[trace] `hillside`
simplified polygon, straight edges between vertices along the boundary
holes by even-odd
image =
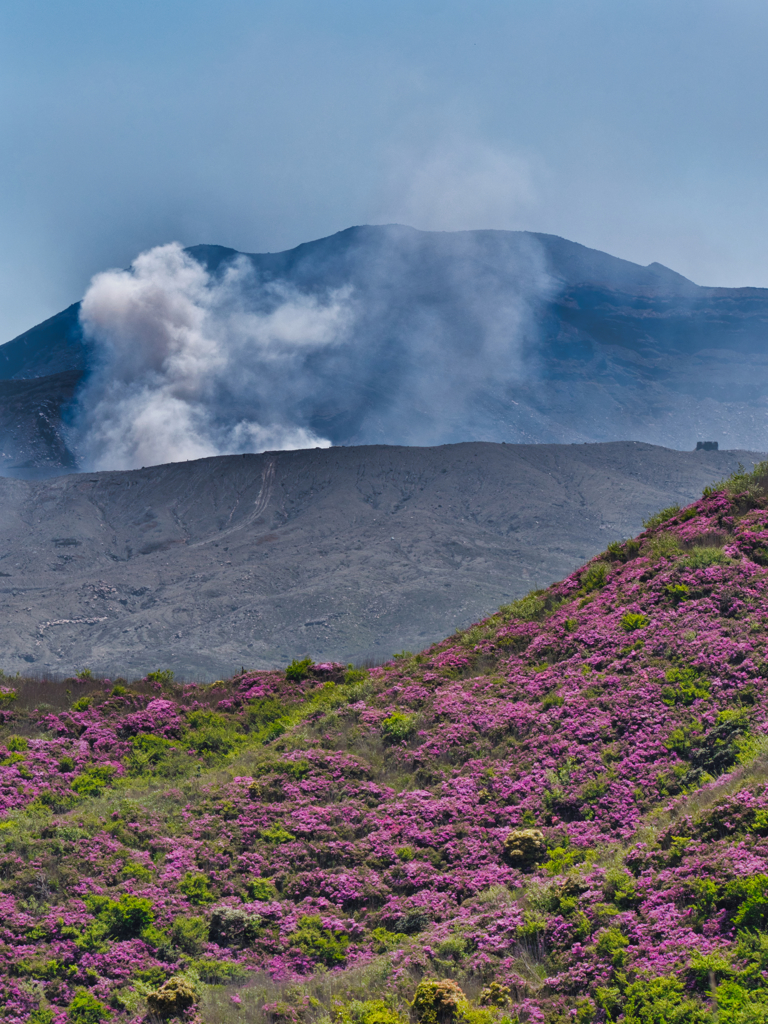
[[[698,439],[715,438],[725,449],[767,447],[764,406],[765,344],[768,334],[768,290],[702,288],[659,264],[642,267],[555,236],[524,232],[427,232],[391,225],[355,227],[282,253],[242,254],[218,246],[200,245],[186,251],[208,271],[212,293],[239,259],[247,274],[240,291],[223,293],[221,309],[265,312],[291,296],[322,303],[336,295],[350,327],[329,348],[311,349],[266,389],[258,390],[272,365],[247,344],[236,347],[238,372],[218,382],[213,418],[257,419],[262,424],[287,421],[337,445],[433,445],[471,440],[522,443],[605,442],[632,437],[663,446],[690,450]],[[7,474],[68,469],[79,460],[73,437],[61,420],[78,388],[99,362],[99,350],[83,334],[77,304],[0,347],[0,470]],[[219,342],[226,333],[223,320],[213,332]],[[89,409],[99,396],[89,391]]]
[[[765,1020],[768,1007],[768,769],[766,760],[768,593],[768,464],[715,486],[690,507],[660,512],[636,540],[615,544],[558,584],[514,602],[468,630],[369,672],[332,664],[292,663],[286,672],[248,672],[208,686],[178,687],[161,671],[133,683],[73,677],[63,687],[21,679],[4,681],[1,774],[2,1016],[12,1024],[149,1020],[147,1012],[209,1023],[245,1021],[377,1024],[504,1021],[735,1024]]]
[[[100,672],[142,675],[159,662],[188,678],[214,679],[246,666],[270,668],[306,654],[319,661],[383,661],[402,649],[417,650],[532,589],[562,577],[615,539],[634,535],[655,508],[692,500],[706,484],[762,457],[750,452],[682,452],[630,442],[600,445],[532,446],[472,443],[432,448],[369,446],[221,457],[125,472],[82,474],[34,482],[0,478],[0,668],[8,672],[36,670],[69,674],[86,666]]]

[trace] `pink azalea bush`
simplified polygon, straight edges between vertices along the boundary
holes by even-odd
[[[711,489],[694,506],[659,514],[637,540],[615,545],[572,575],[415,656],[407,653],[371,672],[295,661],[286,672],[245,673],[207,686],[177,686],[166,672],[129,684],[80,678],[44,688],[8,679],[0,689],[0,1016],[6,1022],[142,1021],[150,1014],[203,1021],[218,986],[228,986],[226,1020],[312,1020],[326,1015],[350,1024],[395,1024],[397,1020],[532,1021],[744,1022],[768,1019],[768,511],[763,467]],[[332,979],[331,1003],[308,995],[316,979]],[[368,1002],[351,999],[362,976],[371,979]],[[282,997],[248,1003],[260,984]]]

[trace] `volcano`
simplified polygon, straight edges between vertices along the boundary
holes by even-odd
[[[335,445],[371,444],[430,445],[468,441],[531,443],[600,442],[634,438],[662,446],[689,449],[701,438],[717,438],[724,449],[767,448],[765,399],[768,289],[701,287],[657,263],[645,268],[552,235],[496,231],[436,233],[392,225],[356,227],[278,254],[242,254],[220,246],[198,245],[187,250],[216,280],[238,259],[245,259],[252,271],[252,301],[257,307],[266,289],[289,288],[298,294],[320,296],[345,288],[354,298],[355,320],[344,347],[308,361],[301,371],[317,383],[300,409],[305,426]],[[77,303],[0,348],[0,470],[6,474],[55,473],[78,467],[78,456],[65,427],[71,401],[99,358],[92,339],[84,337]],[[429,366],[415,366],[410,354],[427,333],[430,347]],[[436,381],[452,374],[451,397],[461,392],[461,402],[440,401]]]

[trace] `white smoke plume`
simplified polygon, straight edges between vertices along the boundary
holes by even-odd
[[[302,421],[301,409],[312,386],[303,370],[307,358],[343,343],[353,320],[349,289],[330,290],[322,297],[299,292],[284,283],[255,283],[252,266],[244,257],[228,265],[221,275],[213,276],[175,242],[141,254],[128,270],[112,270],[95,276],[81,305],[81,324],[94,350],[95,366],[78,396],[73,422],[74,443],[82,465],[91,469],[126,469],[227,453],[331,446]]]
[[[124,469],[227,453],[349,444],[433,445],[468,440],[504,440],[535,428],[519,421],[518,389],[537,377],[539,312],[552,287],[540,245],[530,236],[506,232],[428,233],[394,225],[355,228],[287,253],[229,257],[206,247],[190,252],[173,243],[139,255],[129,270],[113,270],[95,276],[81,306],[81,323],[91,351],[89,373],[71,413],[71,443],[83,469]]]

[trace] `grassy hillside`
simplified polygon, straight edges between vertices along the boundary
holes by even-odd
[[[0,1015],[3,1021],[83,1024],[180,1018],[212,1024],[257,1021],[356,1024],[608,1021],[742,1024],[768,1020],[768,647],[768,463],[712,488],[692,507],[661,512],[638,539],[618,544],[563,581],[510,605],[462,634],[371,672],[298,662],[282,673],[247,673],[211,685],[179,687],[161,671],[131,684],[79,676],[61,685],[5,678],[0,739]]]

